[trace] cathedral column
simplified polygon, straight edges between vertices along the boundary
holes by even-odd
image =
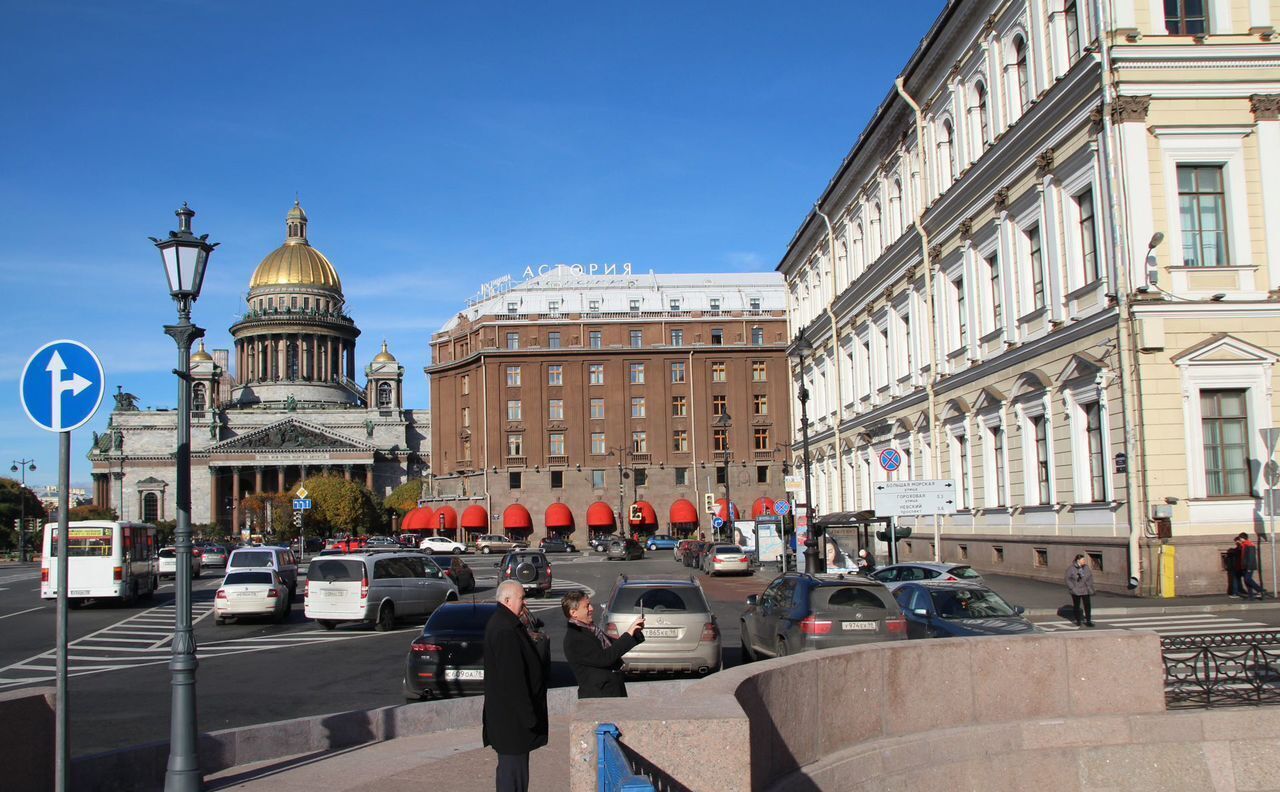
[[[232,497],[231,520],[231,531],[234,535],[240,531],[240,497],[241,471],[239,467],[232,468]]]
[[[349,465],[343,465],[344,475],[345,480],[350,481],[352,478],[352,466],[348,464]]]
[[[283,493],[285,490],[285,473],[284,466],[276,466],[276,476],[277,480],[276,485],[276,493]]]
[[[277,350],[277,367],[278,365],[276,380],[283,380],[287,378],[287,337],[282,335],[277,338],[276,344]]]
[[[365,467],[365,487],[371,492],[373,491],[374,481],[374,468],[372,463],[371,463]]]
[[[354,381],[356,379],[355,374],[355,345],[353,341],[346,341],[347,351],[347,363],[348,377]]]
[[[261,495],[263,486],[263,470],[261,466],[255,467],[255,494]]]
[[[209,466],[210,482],[210,523],[214,525],[216,531],[218,524],[218,467]]]

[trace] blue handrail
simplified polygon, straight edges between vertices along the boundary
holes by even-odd
[[[612,723],[603,723],[598,725],[595,731],[597,742],[597,792],[655,792],[655,786],[645,778],[632,772],[629,761],[618,743],[619,729]]]

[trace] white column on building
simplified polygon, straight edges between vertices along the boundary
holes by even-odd
[[[1041,197],[1041,259],[1046,294],[1045,298],[1050,322],[1061,324],[1066,319],[1065,296],[1066,291],[1065,252],[1060,225],[1062,215],[1060,203],[1060,188],[1051,173],[1046,173],[1036,187]]]
[[[1250,12],[1250,32],[1255,34],[1274,29],[1271,17],[1271,0],[1250,0],[1249,4]]]
[[[1280,94],[1256,94],[1251,97],[1251,107],[1256,123],[1257,134],[1258,172],[1273,176],[1261,178],[1263,221],[1268,264],[1268,290],[1280,289],[1280,185],[1274,175],[1280,172]]]
[[[1155,230],[1153,209],[1146,119],[1150,103],[1150,96],[1117,96],[1112,107],[1112,117],[1118,141],[1118,170],[1125,182],[1122,193],[1125,197],[1124,227],[1128,230],[1129,249],[1125,258],[1129,266],[1128,281],[1130,290],[1146,283],[1146,257],[1149,242]],[[1178,240],[1165,238],[1165,246],[1180,244]],[[1117,262],[1115,266],[1123,266],[1124,262]],[[1100,205],[1095,197],[1095,206]]]

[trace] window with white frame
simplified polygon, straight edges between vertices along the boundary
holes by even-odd
[[[982,257],[982,266],[985,276],[985,314],[986,324],[984,335],[998,330],[1003,323],[1001,271],[998,251],[994,250]]]
[[[1025,483],[1025,497],[1028,505],[1048,505],[1053,502],[1052,471],[1052,455],[1050,445],[1050,429],[1046,397],[1040,397],[1021,404],[1022,417],[1023,455]]]
[[[975,132],[974,139],[976,144],[974,154],[975,159],[980,156],[991,141],[988,101],[988,92],[984,81],[978,80],[973,87],[974,98]]]
[[[1084,429],[1086,437],[1088,460],[1089,495],[1092,502],[1104,502],[1109,500],[1106,465],[1107,459],[1107,447],[1105,419],[1100,402],[1096,401],[1081,406],[1084,416]]]
[[[506,385],[513,387],[517,387],[521,385],[521,367],[517,366],[508,366],[506,369]]]
[[[512,421],[518,421],[522,420],[522,408],[520,400],[507,400],[507,420]]]
[[[868,398],[871,392],[870,363],[871,356],[869,340],[864,329],[863,333],[859,335],[855,348],[856,366],[856,393],[859,400]]]
[[[1205,492],[1208,497],[1248,497],[1252,495],[1249,460],[1247,392],[1243,389],[1206,389],[1200,391],[1201,435],[1204,453]]]
[[[548,366],[548,386],[563,386],[563,366],[560,364],[553,364]]]
[[[1010,66],[1012,82],[1012,101],[1020,114],[1026,110],[1031,98],[1031,91],[1028,62],[1028,49],[1025,38],[1019,33],[1012,40],[1010,50],[1011,62]]]
[[[522,434],[508,434],[507,438],[508,442],[508,457],[519,457],[523,456],[523,438]]]
[[[1007,488],[1005,442],[1005,431],[998,412],[984,417],[983,421],[985,433],[983,453],[984,457],[984,504],[989,507],[1001,507],[1005,505]]]
[[[1190,36],[1203,35],[1209,32],[1209,10],[1210,0],[1163,0],[1165,24],[1166,32],[1171,35],[1186,35]]]
[[[968,332],[967,299],[964,277],[962,273],[949,280],[951,292],[952,316],[952,338],[951,351],[955,351],[965,348],[968,343]]]
[[[1080,270],[1083,284],[1095,283],[1101,276],[1098,255],[1097,232],[1092,188],[1076,195],[1074,199],[1080,248]]]
[[[971,507],[971,468],[970,449],[965,424],[958,422],[947,426],[950,455],[949,464],[957,485],[956,506],[960,511]]]
[[[565,433],[557,432],[548,434],[548,454],[552,456],[564,456],[566,452]]]
[[[944,119],[940,125],[940,130],[938,144],[939,152],[940,182],[943,189],[949,186],[956,178],[958,171],[958,166],[954,142],[954,130],[950,119]]]
[[[1024,255],[1024,276],[1022,280],[1025,285],[1024,303],[1034,311],[1046,307],[1047,297],[1040,226],[1036,222],[1022,230],[1022,238],[1020,246]]]
[[[1179,213],[1182,235],[1182,257],[1184,266],[1226,266],[1230,264],[1226,230],[1226,196],[1224,186],[1223,169],[1221,165],[1187,165],[1177,166]]]
[[[1195,128],[1194,132],[1181,128],[1154,128],[1164,164],[1165,208],[1170,221],[1165,229],[1166,236],[1179,241],[1171,248],[1173,266],[1190,267],[1243,266],[1254,264],[1249,201],[1247,187],[1251,172],[1246,165],[1245,145],[1248,133],[1236,128]],[[1174,270],[1173,291],[1187,290],[1186,274]]]
[[[1063,7],[1063,16],[1065,29],[1068,64],[1074,64],[1079,58],[1082,48],[1079,10],[1077,0],[1066,0]]]
[[[564,399],[550,399],[548,402],[548,420],[553,421],[560,421],[564,420]]]
[[[604,432],[596,432],[591,434],[590,438],[591,450],[591,454],[600,456],[607,453],[606,436]]]

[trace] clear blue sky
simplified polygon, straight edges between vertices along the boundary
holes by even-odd
[[[156,251],[146,239],[176,227],[173,212],[184,199],[198,212],[194,228],[220,242],[194,315],[211,347],[230,348],[229,332],[256,264],[284,239],[283,218],[297,192],[310,217],[310,239],[337,267],[361,337],[356,359],[363,369],[384,337],[406,369],[406,404],[428,407],[429,337],[483,281],[544,262],[632,262],[637,272],[770,270],[943,4],[942,0],[761,3],[391,3],[182,1],[129,3],[0,0],[0,307],[0,475],[16,457],[36,457],[35,485],[56,482],[56,437],[31,426],[18,403],[17,378],[28,356],[45,341],[67,336],[90,344],[104,360],[109,393],[121,384],[146,406],[169,407],[176,402],[175,347],[160,327],[175,318]],[[110,398],[92,422],[74,434],[72,482],[87,484],[90,432],[106,426]]]

